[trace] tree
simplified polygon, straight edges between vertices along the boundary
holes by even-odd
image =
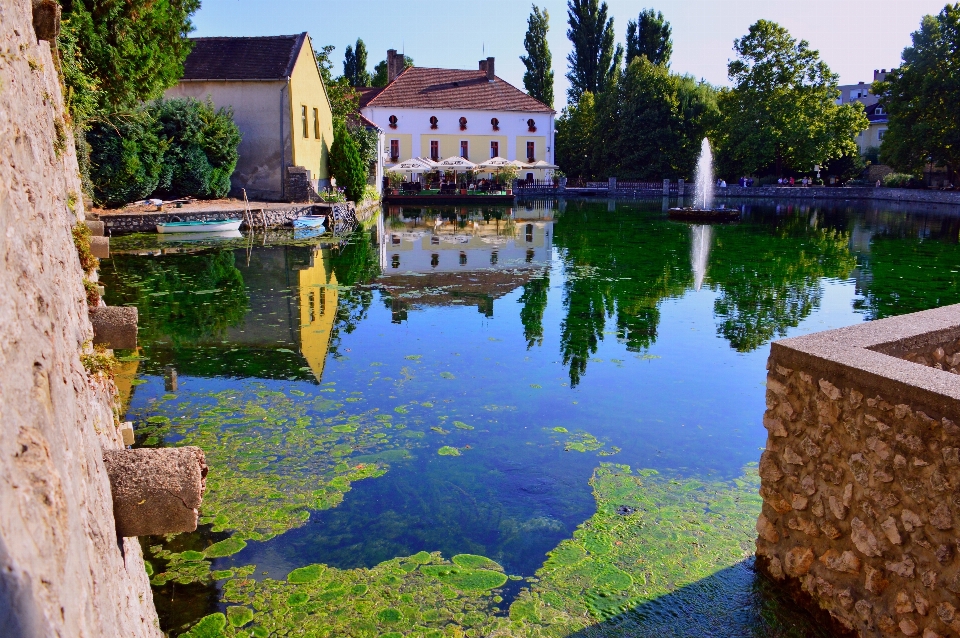
[[[855,136],[869,125],[861,104],[838,105],[838,78],[806,41],[793,39],[787,30],[774,22],[760,20],[751,26],[747,35],[734,41],[737,58],[728,64],[728,74],[734,85],[733,90],[723,90],[719,95],[720,110],[724,115],[721,133],[722,156],[727,171],[749,173],[771,171],[780,176],[786,168],[809,172],[813,166],[855,151]]]
[[[708,84],[696,81],[693,77],[671,74],[665,65],[653,64],[644,56],[634,58],[622,76],[598,101],[593,153],[593,166],[595,174],[631,179],[689,178],[693,173],[703,138],[713,131],[719,116],[715,89]]]
[[[338,121],[334,125],[334,139],[330,154],[330,163],[332,172],[337,181],[338,186],[344,189],[348,199],[357,202],[362,201],[367,179],[367,169],[361,157],[357,143],[349,133],[345,124]]]
[[[367,70],[367,50],[365,45],[362,40],[358,38],[355,48],[348,45],[345,53],[345,57],[343,65],[344,71],[343,75],[351,87],[369,86],[372,78]]]
[[[375,67],[373,76],[371,80],[371,86],[383,88],[388,85],[388,72],[386,60],[382,60]],[[414,66],[414,62],[411,57],[404,55],[404,69],[409,68]]]
[[[928,161],[946,167],[951,172],[960,165],[960,84],[957,80],[960,76],[960,4],[947,4],[937,16],[924,16],[919,30],[912,34],[912,46],[905,48],[902,55],[903,65],[888,74],[885,81],[874,85],[874,92],[881,96],[881,101],[888,114],[889,126],[881,145],[881,161],[903,172],[918,174]]]
[[[645,9],[640,13],[637,21],[630,20],[627,25],[626,48],[626,62],[628,66],[635,57],[643,55],[652,63],[668,66],[672,53],[671,27],[661,12],[656,12],[652,9]]]
[[[90,176],[93,200],[98,204],[113,207],[146,198],[155,191],[160,182],[165,144],[161,142],[157,122],[144,107],[130,113],[94,120],[86,132],[86,138],[90,146]]]
[[[62,0],[62,36],[68,44],[68,55],[64,55],[64,78],[67,91],[76,105],[80,92],[93,92],[90,100],[99,114],[107,114],[136,107],[143,102],[160,97],[165,89],[175,84],[183,74],[183,63],[192,47],[186,36],[194,29],[189,17],[200,7],[200,0],[127,0],[121,3],[114,0]],[[94,113],[79,113],[86,118]]]
[[[331,85],[334,81],[332,73],[333,65],[332,54],[335,49],[335,45],[325,45],[320,50],[315,52],[317,62],[324,85]]]
[[[590,157],[593,151],[596,116],[595,98],[591,92],[584,92],[578,101],[567,106],[556,121],[556,161],[567,176],[575,178],[586,178],[592,176]]]
[[[530,95],[553,109],[554,103],[554,73],[552,67],[552,56],[546,38],[549,27],[549,15],[546,9],[542,10],[533,4],[532,11],[528,19],[528,29],[523,42],[528,55],[519,57],[526,68],[523,79],[524,87]]]
[[[571,102],[577,102],[583,93],[589,92],[595,95],[604,91],[621,65],[623,54],[622,46],[614,46],[615,35],[613,18],[607,18],[608,8],[607,4],[598,0],[568,0],[568,20],[569,28],[567,34],[573,45],[573,49],[568,56],[569,71],[566,76],[570,82],[568,97]]]

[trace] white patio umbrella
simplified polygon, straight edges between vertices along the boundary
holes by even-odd
[[[524,168],[528,170],[532,169],[537,170],[555,170],[559,168],[558,166],[549,163],[543,160],[540,160],[536,162],[531,164],[524,164]]]
[[[436,163],[436,168],[444,171],[449,170],[453,171],[455,175],[459,172],[465,172],[470,170],[474,170],[477,166],[475,163],[471,162],[465,158],[458,156],[452,156]]]
[[[434,170],[434,166],[426,161],[422,158],[410,158],[412,159],[405,160],[385,170],[391,172],[408,173],[410,174],[428,172]]]

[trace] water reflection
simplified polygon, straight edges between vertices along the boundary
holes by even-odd
[[[690,230],[691,236],[691,266],[694,276],[694,288],[697,292],[701,289],[706,273],[709,260],[710,249],[712,238],[712,227],[708,225],[692,225]]]

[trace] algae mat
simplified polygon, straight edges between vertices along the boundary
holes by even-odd
[[[739,578],[754,578],[743,562],[752,554],[753,526],[760,507],[756,466],[748,467],[741,478],[731,483],[669,480],[652,471],[633,472],[629,466],[603,463],[590,479],[598,511],[555,549],[510,605],[502,605],[499,589],[510,578],[497,563],[483,556],[460,555],[448,560],[434,552],[389,560],[369,569],[340,570],[324,565],[308,565],[292,571],[285,580],[254,580],[255,566],[237,569],[221,590],[228,614],[213,614],[203,619],[186,636],[266,636],[435,637],[448,636],[705,635],[723,631],[729,611],[700,608],[688,618],[667,599],[675,595],[687,608],[706,597],[689,591],[729,569],[740,570]],[[796,635],[784,620],[769,620],[764,612],[770,601],[746,600],[754,635]]]

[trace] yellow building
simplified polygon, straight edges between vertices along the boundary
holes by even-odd
[[[333,122],[330,104],[309,35],[305,32],[297,35],[261,37],[217,37],[192,39],[193,48],[184,65],[184,75],[178,84],[167,91],[165,98],[191,97],[202,101],[210,99],[217,108],[224,107],[231,109],[242,136],[237,167],[232,177],[232,194],[238,195],[243,188],[252,199],[287,200],[287,167],[302,167],[308,170],[314,187],[319,189],[329,185],[328,154],[333,141]]]

